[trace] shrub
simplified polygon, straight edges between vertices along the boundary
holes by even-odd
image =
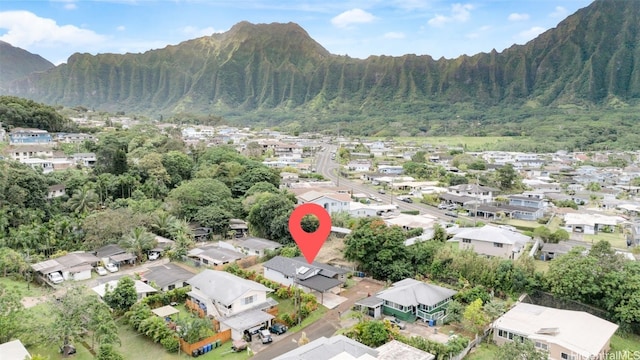
[[[165,349],[171,353],[177,353],[180,347],[180,343],[178,339],[173,334],[162,339],[161,340],[160,342]]]

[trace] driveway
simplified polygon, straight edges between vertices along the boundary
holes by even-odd
[[[302,330],[293,334],[289,333],[282,335],[280,340],[264,347],[259,345],[254,349],[255,355],[252,359],[259,360],[270,360],[274,358],[298,347],[297,343],[303,330],[311,342],[321,337],[330,337],[346,323],[344,317],[342,324],[339,315],[344,313],[352,308],[356,301],[380,291],[384,287],[379,283],[368,279],[356,278],[352,278],[357,282],[354,286],[342,292],[340,296],[346,298],[346,300],[333,309],[328,311],[325,316]]]
[[[321,302],[323,305],[329,309],[334,309],[346,301],[348,301],[348,298],[328,292],[322,295],[320,294],[314,294],[319,303]]]

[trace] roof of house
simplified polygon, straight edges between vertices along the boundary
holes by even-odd
[[[253,290],[257,291],[272,292],[273,290],[263,285],[256,282],[244,279],[224,271],[211,270],[207,269],[187,280],[188,283],[199,290],[211,299],[216,300],[225,305],[230,305],[237,299],[241,297],[248,292]]]
[[[163,288],[169,285],[179,282],[183,282],[193,277],[194,273],[191,272],[180,266],[170,263],[159,265],[160,266],[149,267],[147,272],[142,275],[142,279],[154,283],[161,288]]]
[[[74,269],[76,272],[80,270],[83,265],[88,265],[96,263],[100,261],[99,258],[90,253],[77,253],[70,253],[57,258],[43,261],[32,265],[32,269],[43,274],[47,274],[58,271],[64,270],[68,271]]]
[[[277,249],[283,246],[283,245],[279,243],[274,241],[261,238],[251,237],[237,240],[235,244],[238,246],[250,249],[260,250],[271,249],[269,250]]]
[[[2,359],[13,360],[20,360],[31,359],[31,356],[19,339],[4,343],[0,344],[0,354],[2,354]]]
[[[245,255],[239,252],[229,249],[217,247],[205,247],[203,248],[194,248],[188,252],[188,256],[195,257],[203,258],[213,262],[217,262],[222,263],[232,262],[243,258]]]
[[[236,330],[243,331],[254,326],[256,326],[274,319],[274,316],[266,312],[256,309],[252,310],[244,311],[229,317],[221,318],[220,322],[231,328]]]
[[[584,225],[595,226],[595,224],[607,225],[614,226],[623,221],[625,221],[625,219],[619,216],[611,216],[602,214],[584,213],[568,213],[564,215],[564,220],[567,226],[574,225]]]
[[[116,244],[109,244],[100,248],[95,251],[95,255],[100,258],[110,257],[111,256],[125,253],[126,251]]]
[[[416,306],[420,304],[429,305],[434,305],[458,293],[454,290],[426,283],[413,279],[408,278],[393,284],[391,288],[379,292],[376,296],[381,299],[405,306]]]
[[[296,281],[299,284],[308,288],[321,292],[325,292],[336,287],[341,285],[344,282],[337,279],[329,277],[322,276],[320,275],[316,275],[311,277],[304,280]]]
[[[399,359],[406,360],[434,360],[436,356],[396,340],[393,340],[375,349],[378,351],[378,360],[395,360]]]
[[[452,237],[455,239],[469,239],[477,241],[481,241],[495,243],[510,244],[512,245],[525,243],[531,240],[531,238],[518,232],[489,225],[478,228],[471,228],[461,231]]]
[[[329,338],[321,337],[317,339],[277,357],[273,360],[318,360],[337,359],[341,354],[346,353],[356,359],[375,359],[378,353],[378,351],[349,338],[343,335],[337,335]],[[371,357],[362,357],[367,355]]]
[[[288,258],[280,256],[276,256],[263,264],[263,267],[277,271],[287,276],[303,279],[310,277],[316,273],[326,277],[332,277],[338,274],[344,274],[348,272],[348,270],[343,269],[326,264],[321,263],[314,261],[311,265],[302,257]],[[299,270],[307,267],[308,270],[303,273]],[[309,274],[309,277],[304,275]],[[314,271],[308,271],[310,270],[316,270]]]
[[[541,340],[559,345],[586,358],[599,354],[619,327],[618,325],[597,317],[588,313],[579,311],[563,310],[524,303],[519,303],[493,323],[493,327],[524,335],[533,340]]]
[[[438,195],[441,199],[453,202],[460,203],[465,203],[472,202],[476,201],[476,199],[472,197],[463,195],[456,195],[448,193],[442,193]]]
[[[97,293],[101,297],[105,296],[106,291],[106,286],[108,285],[110,290],[113,290],[118,284],[118,280],[111,280],[92,288],[93,291]],[[143,294],[157,292],[157,290],[149,285],[139,280],[134,280],[135,289],[137,294]]]
[[[375,307],[380,306],[383,304],[383,300],[381,299],[376,296],[370,296],[366,298],[364,298],[355,302],[355,305],[358,305],[368,307]]]

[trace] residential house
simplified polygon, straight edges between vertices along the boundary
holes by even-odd
[[[137,297],[137,302],[150,295],[157,292],[157,290],[151,286],[140,280],[134,280],[134,286],[136,291]],[[118,280],[111,280],[91,288],[101,298],[103,298],[107,291],[112,291],[116,288],[118,284]]]
[[[389,288],[378,293],[373,297],[364,299],[356,303],[374,315],[381,313],[394,316],[402,320],[407,320],[411,321],[419,319],[426,322],[435,322],[442,319],[446,316],[446,308],[453,297],[457,292],[453,290],[413,279],[408,278],[395,283]]]
[[[462,184],[448,187],[448,194],[459,196],[469,197],[474,199],[482,203],[491,203],[494,199],[494,195],[498,190],[493,188],[484,186],[477,184]]]
[[[407,214],[403,214],[401,213],[396,215],[384,218],[385,223],[390,226],[398,226],[405,230],[422,229],[432,229],[438,218],[428,214],[415,215]]]
[[[276,256],[263,264],[264,273],[264,277],[282,284],[286,286],[290,286],[296,284],[302,288],[305,292],[318,292],[321,296],[321,303],[324,298],[324,293],[330,292],[336,294],[340,292],[342,286],[346,280],[347,270],[314,261],[311,265],[302,257],[288,258],[280,256]]]
[[[96,136],[90,134],[82,133],[56,133],[54,136],[56,142],[60,143],[69,144],[82,144],[86,141],[93,142],[97,142]]]
[[[256,327],[269,326],[274,316],[266,312],[277,306],[277,302],[266,295],[274,291],[259,283],[241,278],[227,272],[207,269],[188,280],[187,283],[191,285],[192,289],[188,294],[190,301],[196,304],[208,315],[220,321],[221,326],[220,330],[232,329],[232,339],[236,340],[241,339],[245,331]]]
[[[97,159],[96,154],[91,152],[92,153],[77,153],[73,154],[73,159],[75,163],[80,165],[84,167],[94,167],[96,163]]]
[[[519,303],[499,318],[492,324],[493,332],[493,339],[499,347],[507,342],[525,338],[531,340],[537,349],[548,352],[550,360],[605,359],[609,350],[611,338],[618,329],[618,325],[597,317],[586,312],[558,309],[524,303]]]
[[[168,291],[187,286],[187,281],[195,275],[184,268],[173,263],[168,263],[162,265],[150,267],[141,275],[141,281],[151,285],[154,284],[163,291]]]
[[[228,248],[248,255],[253,255],[261,257],[265,256],[267,251],[275,251],[284,246],[277,242],[261,238],[251,237],[247,238],[238,239],[234,240],[229,243],[225,242],[219,242],[219,246],[224,248]]]
[[[348,212],[350,216],[355,217],[365,217],[386,216],[395,213],[399,206],[392,204],[364,204],[360,202],[350,202]]]
[[[128,252],[116,244],[108,244],[94,251],[94,255],[100,259],[103,264],[112,263],[119,266],[126,264],[130,265],[135,264],[136,257],[137,256],[129,252]]]
[[[15,128],[10,132],[9,137],[10,145],[25,145],[48,144],[52,144],[52,138],[50,134],[45,130],[30,128]]]
[[[575,213],[571,212],[564,215],[565,229],[570,232],[589,234],[595,234],[599,232],[615,232],[617,225],[627,220],[620,216],[613,216],[597,213]]]
[[[58,185],[53,185],[48,187],[48,192],[47,199],[51,199],[61,197],[65,195],[66,193],[66,188],[64,184],[56,184]]]
[[[557,257],[557,256],[566,254],[571,251],[575,247],[583,247],[585,255],[591,248],[592,244],[588,242],[573,240],[567,240],[556,244],[552,243],[544,243],[540,251],[541,253],[541,260],[545,261],[547,260],[551,260]]]
[[[215,267],[235,262],[247,256],[242,253],[235,250],[221,247],[214,245],[209,246],[199,247],[190,250],[187,254],[188,257],[197,261],[201,264]]]
[[[45,146],[41,145],[24,145],[20,146],[15,146],[9,147],[6,151],[11,159],[18,161],[23,161],[27,159],[34,159],[32,158],[45,159],[51,158],[54,156],[52,147]]]
[[[383,174],[392,175],[400,175],[404,173],[404,169],[403,166],[399,165],[378,165],[378,172]]]
[[[345,212],[349,210],[349,203],[351,202],[351,198],[349,194],[333,192],[334,191],[322,191],[313,190],[297,195],[298,204],[313,203],[321,206],[330,213]]]
[[[230,219],[229,222],[229,228],[230,230],[235,232],[235,236],[236,238],[248,236],[248,224],[244,221],[240,219]]]
[[[79,252],[72,252],[54,259],[47,260],[31,265],[32,269],[40,275],[46,280],[48,275],[55,272],[60,272],[63,278],[66,280],[72,279],[76,281],[90,279],[91,277],[91,271],[98,263],[100,259],[91,253]]]
[[[508,196],[509,205],[516,206],[535,208],[541,209],[545,207],[545,201],[541,194],[537,196],[530,193],[530,196],[518,195],[512,195]]]
[[[508,229],[490,225],[486,225],[479,228],[470,228],[462,230],[452,237],[452,241],[459,241],[459,249],[471,249],[475,252],[482,255],[494,257],[499,257],[507,259],[516,259],[522,254],[527,243],[532,241],[531,237],[522,234]]]
[[[329,338],[321,337],[275,358],[273,360],[395,360],[399,359],[408,360],[435,360],[435,355],[426,352],[410,346],[394,339],[375,349],[369,347],[347,337],[343,335],[337,335]]]
[[[353,160],[355,161],[350,161],[346,166],[346,167],[348,171],[359,172],[367,172],[371,171],[372,167],[373,166],[371,161],[369,160]]]
[[[30,354],[22,343],[19,339],[0,344],[0,353],[1,359],[10,360],[28,360],[32,359]]]

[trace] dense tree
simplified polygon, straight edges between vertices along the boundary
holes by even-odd
[[[6,217],[8,226],[16,227],[21,224],[31,223],[36,219],[43,220],[48,208],[46,200],[48,192],[46,178],[40,173],[28,166],[14,161],[0,161],[0,203],[3,212],[2,216]]]
[[[137,295],[134,280],[128,276],[124,276],[119,279],[115,288],[111,289],[105,289],[105,294],[103,297],[104,302],[115,311],[119,313],[123,313],[129,310],[137,301]]]
[[[70,210],[78,214],[82,215],[86,213],[96,209],[99,201],[99,197],[94,190],[85,186],[76,190],[75,190],[71,198],[67,201],[67,205]]]
[[[4,126],[13,127],[38,128],[52,132],[58,132],[67,130],[75,130],[74,124],[68,119],[59,114],[53,107],[30,100],[22,98],[10,96],[0,96],[0,121]]]
[[[510,190],[515,188],[519,188],[521,187],[519,183],[519,178],[518,174],[511,164],[507,164],[497,169],[496,174],[496,179],[499,185],[501,190]]]
[[[214,205],[227,208],[230,207],[232,197],[231,192],[227,186],[219,180],[211,179],[194,179],[183,183],[169,193],[167,200],[170,204],[173,213],[188,220],[193,220],[197,212],[203,207]]]
[[[117,352],[117,351],[112,344],[101,344],[99,348],[95,359],[98,360],[124,360],[124,356],[123,356]]]
[[[507,342],[499,347],[496,353],[496,360],[548,360],[549,353],[536,349],[533,342],[528,339],[515,339],[517,340]]]
[[[169,183],[172,188],[178,186],[183,181],[191,179],[192,171],[193,173],[194,164],[193,160],[183,152],[177,151],[171,151],[162,155],[162,163],[168,174],[170,179]]]
[[[233,216],[231,212],[227,211],[224,207],[216,205],[209,205],[199,209],[195,215],[194,220],[203,226],[210,227],[213,233],[220,235],[225,235],[229,229],[230,220]]]
[[[278,193],[279,191],[277,187],[273,184],[269,182],[266,182],[262,181],[260,182],[254,183],[247,191],[244,196],[247,197],[266,192],[273,193]]]
[[[367,320],[365,321],[360,321],[351,329],[345,333],[345,335],[363,344],[374,348],[382,345],[391,340],[393,333],[391,329],[391,325],[379,320]]]
[[[358,262],[361,269],[377,279],[388,279],[392,281],[396,281],[400,280],[407,274],[411,274],[412,270],[404,242],[405,238],[402,228],[395,226],[388,227],[380,218],[365,218],[360,220],[355,229],[349,234],[345,240],[345,257],[349,260]]]
[[[268,193],[263,193],[258,196],[255,203],[252,206],[247,219],[249,223],[251,231],[257,236],[264,237],[285,244],[291,243],[293,240],[288,228],[288,222],[290,215],[294,208],[294,203],[287,197],[278,194]]]
[[[130,233],[125,235],[119,244],[123,249],[130,251],[135,254],[139,261],[143,261],[145,258],[145,252],[154,248],[157,244],[155,237],[152,233],[150,233],[143,227],[136,227]]]
[[[87,249],[94,249],[109,243],[116,243],[122,239],[125,235],[130,233],[137,227],[143,226],[150,222],[149,218],[147,214],[134,213],[131,209],[125,208],[120,208],[116,209],[106,209],[89,215],[82,223],[82,230],[85,236],[84,247]]]
[[[463,323],[467,329],[477,334],[482,332],[486,325],[488,324],[489,320],[488,316],[484,313],[483,308],[483,304],[481,299],[476,299],[467,306],[464,311],[463,316]]]

